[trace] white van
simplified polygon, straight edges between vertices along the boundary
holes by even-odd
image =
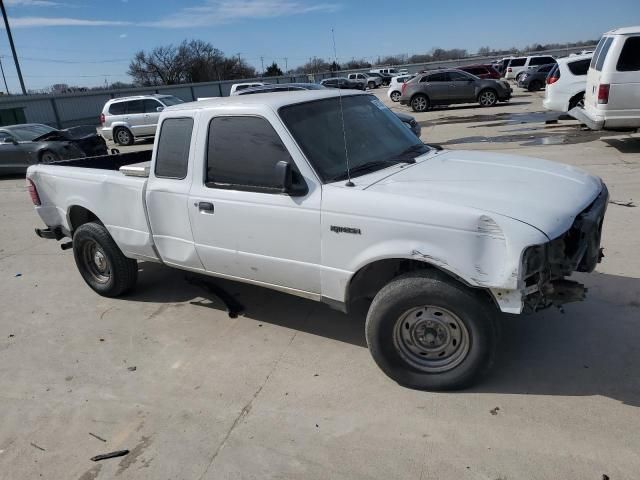
[[[577,107],[571,110],[569,114],[593,130],[620,130],[640,128],[640,26],[615,29],[604,34],[599,43],[593,56],[587,76],[584,107]]]

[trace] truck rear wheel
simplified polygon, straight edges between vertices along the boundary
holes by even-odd
[[[87,284],[100,295],[108,297],[116,297],[132,289],[136,285],[138,268],[136,260],[127,258],[121,251],[105,227],[97,222],[90,222],[82,225],[76,230],[73,236],[73,247],[75,262],[80,273]]]
[[[370,352],[378,366],[391,378],[401,385],[412,388],[428,390],[447,390],[467,387],[489,369],[494,357],[498,335],[497,322],[492,314],[493,306],[477,293],[436,271],[427,270],[423,272],[414,272],[397,278],[380,290],[370,307],[366,322],[366,337]]]

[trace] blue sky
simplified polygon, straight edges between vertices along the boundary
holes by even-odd
[[[339,61],[363,57],[402,53],[409,54],[426,52],[434,47],[467,49],[472,52],[484,45],[499,48],[518,47],[537,42],[566,42],[599,37],[601,33],[612,28],[640,24],[640,0],[564,0],[525,2],[494,0],[405,0],[399,1],[309,0],[4,0],[9,17],[27,88],[39,89],[58,82],[79,85],[96,85],[119,80],[129,81],[126,72],[129,60],[136,51],[193,38],[208,41],[229,55],[238,55],[259,69],[261,55],[266,65],[274,60],[283,67],[287,57],[289,67],[294,67],[314,56],[332,57],[331,28],[335,28]],[[0,32],[0,53],[11,92],[18,91],[18,84],[6,36],[3,28]]]

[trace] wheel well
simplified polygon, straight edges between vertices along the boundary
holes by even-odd
[[[413,271],[435,268],[431,265],[422,261],[407,259],[395,258],[393,259],[385,259],[376,261],[365,266],[358,270],[351,278],[347,291],[346,299],[347,307],[351,310],[355,303],[359,301],[370,301],[387,284],[395,278],[403,274]]]
[[[394,258],[375,261],[361,268],[352,276],[347,289],[345,301],[348,311],[358,310],[358,302],[370,302],[381,289],[396,277],[415,271],[433,270],[473,291],[481,297],[495,303],[494,299],[488,290],[469,286],[465,281],[452,273],[426,262],[412,259]]]
[[[87,209],[83,207],[79,206],[72,206],[69,210],[68,219],[69,217],[69,225],[71,232],[73,232],[82,225],[94,221],[99,221],[98,217],[94,213]]]
[[[575,100],[582,97],[582,98],[584,97],[586,92],[585,91],[581,91],[570,98],[569,103],[570,106],[574,101]]]

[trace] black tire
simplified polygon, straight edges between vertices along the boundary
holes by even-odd
[[[99,223],[92,222],[81,225],[73,234],[73,248],[75,261],[80,274],[88,285],[99,294],[106,297],[117,297],[132,289],[136,285],[138,271],[137,262],[125,256],[114,241],[105,227]]]
[[[397,91],[393,91],[390,96],[391,100],[394,102],[399,102],[399,101],[401,97],[401,92]]]
[[[366,339],[372,356],[384,373],[401,385],[422,390],[449,390],[467,387],[488,371],[494,359],[499,331],[495,307],[482,294],[456,282],[437,270],[418,271],[399,277],[388,284],[375,296],[368,313],[366,323]],[[455,335],[459,335],[456,353],[445,356],[439,355],[433,344],[441,340],[448,346],[443,350],[456,348]],[[416,335],[417,342],[408,347],[402,347],[405,341],[399,338],[406,335]],[[442,325],[451,332],[445,337],[447,341],[442,340],[439,329]],[[416,322],[410,330],[406,315],[413,315],[415,310],[415,317],[410,320]],[[454,329],[446,324],[453,316],[458,327]],[[450,361],[447,367],[424,366]],[[425,348],[426,352],[407,352],[407,348],[415,350]],[[431,348],[417,343],[431,341]],[[418,313],[424,306],[426,314],[422,316]],[[428,323],[437,324],[432,328]]]
[[[490,107],[494,106],[498,101],[498,96],[496,91],[490,88],[486,88],[479,92],[477,99],[478,103],[483,107]]]
[[[520,80],[520,79],[524,73],[525,72],[520,72],[516,75],[515,80],[517,84]]]
[[[418,113],[428,111],[430,104],[429,100],[427,96],[422,94],[419,94],[414,96],[411,100],[411,107],[413,111]]]
[[[537,80],[533,80],[533,81],[529,83],[528,90],[529,91],[531,92],[540,90],[543,86],[543,84],[541,81]]]
[[[368,88],[371,89],[375,89],[376,87],[376,83],[372,81],[368,83]]]
[[[133,135],[130,130],[125,127],[116,127],[113,132],[114,142],[120,145],[129,146],[134,144],[135,140]]]
[[[54,162],[60,160],[59,156],[54,152],[50,150],[45,150],[39,153],[39,162],[42,163],[46,164]]]
[[[570,99],[569,104],[569,110],[570,110],[582,104],[583,105],[585,92],[581,92]]]

